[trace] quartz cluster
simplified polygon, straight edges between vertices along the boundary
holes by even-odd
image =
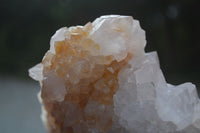
[[[65,27],[58,30],[52,37],[50,43],[50,48],[45,55],[41,63],[30,69],[29,73],[32,78],[40,82],[41,90],[38,96],[42,105],[42,119],[50,133],[200,133],[200,103],[195,86],[191,83],[186,83],[177,86],[171,85],[166,82],[159,65],[159,61],[156,52],[145,53],[144,49],[146,44],[145,33],[141,28],[138,21],[129,16],[111,15],[107,16],[102,16],[91,23],[87,23],[85,26]]]

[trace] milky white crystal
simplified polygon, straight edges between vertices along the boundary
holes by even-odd
[[[145,53],[144,50],[146,44],[145,33],[141,28],[138,21],[129,16],[111,15],[106,16],[102,16],[91,23],[90,22],[83,26],[79,26],[59,29],[52,37],[50,43],[50,49],[45,55],[41,63],[30,69],[29,73],[32,78],[39,81],[42,89],[39,94],[39,98],[42,104],[43,113],[42,118],[47,128],[50,133],[200,133],[200,103],[195,86],[191,83],[187,83],[177,86],[171,85],[166,82],[159,65],[158,57],[156,52]]]

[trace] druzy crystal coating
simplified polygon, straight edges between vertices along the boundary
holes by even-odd
[[[145,53],[144,49],[146,44],[145,33],[141,28],[139,22],[130,16],[108,15],[96,19],[93,23],[89,22],[85,26],[65,27],[58,30],[52,37],[50,43],[50,48],[46,53],[41,63],[30,69],[29,73],[32,78],[40,82],[41,90],[38,96],[42,105],[42,119],[47,128],[50,133],[200,133],[200,103],[195,86],[191,83],[186,83],[176,86],[169,84],[166,82],[159,65],[159,61],[156,52]]]

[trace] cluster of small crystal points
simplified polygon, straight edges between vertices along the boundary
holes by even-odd
[[[186,83],[178,86],[167,84],[160,68],[156,52],[149,53],[145,53],[144,49],[146,42],[145,37],[145,33],[141,28],[138,21],[129,16],[110,15],[98,18],[92,23],[88,23],[84,26],[79,26],[59,29],[52,38],[50,44],[50,49],[45,55],[42,62],[29,70],[30,76],[34,79],[40,82],[42,88],[39,97],[42,104],[42,118],[46,126],[50,133],[200,133],[200,101],[197,95],[196,89],[194,85],[190,83]]]

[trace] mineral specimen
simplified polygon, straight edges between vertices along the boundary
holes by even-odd
[[[32,78],[39,81],[42,89],[39,94],[39,98],[42,105],[42,118],[46,126],[50,133],[200,133],[200,102],[194,85],[190,83],[186,83],[178,86],[167,84],[160,68],[158,58],[156,52],[145,53],[144,48],[146,43],[145,36],[145,32],[141,28],[138,21],[129,16],[109,15],[98,18],[92,23],[88,23],[84,26],[79,26],[59,29],[51,39],[50,44],[50,49],[45,55],[41,63],[30,69],[29,73]]]

